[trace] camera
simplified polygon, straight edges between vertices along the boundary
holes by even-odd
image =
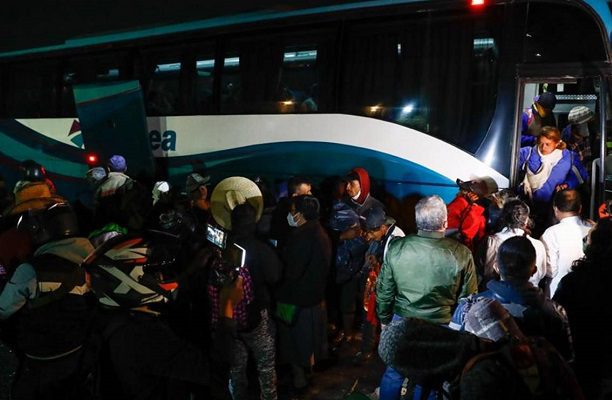
[[[234,243],[223,250],[217,249],[217,257],[215,257],[211,266],[210,281],[211,284],[216,287],[222,287],[231,284],[238,276],[240,272],[240,268],[244,267],[246,255],[246,250],[240,246]]]

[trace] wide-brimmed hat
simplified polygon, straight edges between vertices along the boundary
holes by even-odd
[[[568,115],[568,122],[571,124],[576,125],[585,123],[589,121],[593,118],[594,114],[590,109],[585,106],[576,106],[571,109]]]
[[[463,181],[460,179],[456,180],[457,185],[462,189],[476,194],[480,197],[486,197],[498,191],[499,189],[496,181],[490,177],[486,176],[477,178],[467,181]]]
[[[211,211],[214,219],[221,227],[227,230],[231,230],[231,212],[236,205],[248,202],[256,210],[256,220],[259,220],[263,211],[263,196],[257,184],[247,178],[235,176],[227,178],[221,181],[214,189],[211,196]]]
[[[209,184],[210,180],[210,176],[203,176],[196,172],[189,174],[186,180],[185,189],[187,194],[188,194],[196,190],[201,186]]]

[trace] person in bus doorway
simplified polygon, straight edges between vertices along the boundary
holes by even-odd
[[[556,127],[557,123],[553,113],[556,103],[556,96],[550,92],[545,92],[534,98],[534,102],[530,108],[523,113],[521,122],[522,126],[521,133],[521,146],[531,146],[535,144],[541,131],[544,126],[551,126]]]
[[[566,143],[561,140],[561,135],[557,127],[545,126],[538,137],[537,146],[520,148],[519,157],[520,172],[523,176],[519,183],[518,193],[523,195],[524,199],[532,204],[532,208],[535,224],[533,232],[533,237],[538,237],[551,224],[550,205],[555,193],[568,187],[566,180],[572,168],[572,158],[570,151],[566,149]]]
[[[485,215],[486,209],[479,203],[486,197],[498,191],[497,183],[490,177],[486,176],[468,181],[457,180],[460,191],[454,200],[447,205],[448,221],[447,236],[454,236],[471,250],[474,251],[476,243],[484,238],[486,234],[486,227],[487,219]]]
[[[190,201],[190,208],[191,212],[201,226],[205,226],[209,223],[211,218],[210,203],[208,196],[208,187],[210,183],[210,176],[204,176],[199,173],[195,172],[187,176],[185,187],[185,189]]]
[[[568,118],[568,125],[562,130],[562,140],[566,142],[568,149],[573,150],[579,157],[583,165],[588,165],[592,159],[591,154],[589,122],[593,119],[595,113],[585,106],[576,106],[569,111]]]

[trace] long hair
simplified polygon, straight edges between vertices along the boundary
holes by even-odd
[[[567,148],[567,144],[561,139],[561,134],[557,127],[549,126],[544,126],[542,129],[538,138],[538,144],[540,138],[543,137],[553,141],[557,143],[556,149],[563,150]]]

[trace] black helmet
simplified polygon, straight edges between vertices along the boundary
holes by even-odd
[[[160,232],[149,231],[143,234],[131,234],[114,237],[103,244],[87,257],[82,264],[91,277],[91,287],[101,304],[113,308],[123,308],[128,309],[170,300],[172,292],[178,287],[174,280],[176,269],[175,251],[176,237]]]
[[[45,181],[47,176],[45,168],[43,166],[32,160],[26,160],[21,163],[20,169],[23,177],[22,181],[23,180],[28,181]]]
[[[45,208],[36,210],[30,210],[20,215],[17,222],[17,228],[28,233],[30,235],[33,245],[37,247],[49,242],[79,235],[78,221],[73,209],[68,203],[61,202],[51,204]]]

